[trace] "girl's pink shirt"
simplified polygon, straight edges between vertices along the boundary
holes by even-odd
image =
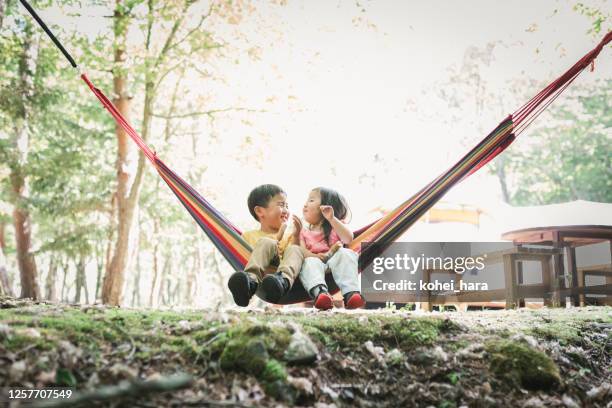
[[[332,230],[329,237],[329,245],[325,239],[323,231],[314,231],[308,230],[305,228],[300,231],[300,240],[304,242],[306,249],[315,254],[324,253],[328,251],[332,245],[341,240],[340,239],[336,232]]]

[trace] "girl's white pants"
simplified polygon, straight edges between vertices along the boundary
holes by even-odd
[[[360,281],[358,273],[358,254],[351,250],[346,248],[341,248],[324,264],[320,259],[313,257],[309,257],[305,258],[300,272],[299,277],[304,287],[310,295],[310,290],[318,285],[326,285],[325,278],[325,272],[329,269],[342,294],[344,294],[355,291],[360,291]]]

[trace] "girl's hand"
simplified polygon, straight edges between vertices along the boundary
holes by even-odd
[[[292,219],[294,229],[293,234],[298,237],[303,227],[302,223],[300,219],[300,218],[293,214]]]
[[[334,211],[332,206],[328,205],[321,205],[320,208],[321,212],[325,219],[326,219],[329,221],[331,221],[334,217]]]
[[[300,233],[302,229],[302,223],[300,219],[295,215],[293,215],[292,218],[293,226],[292,237],[292,241],[294,245],[300,245]]]

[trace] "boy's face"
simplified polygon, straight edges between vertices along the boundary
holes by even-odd
[[[261,207],[259,206],[255,207],[255,211],[262,226],[271,229],[277,230],[281,228],[282,224],[286,222],[289,217],[289,213],[286,195],[282,193],[278,193],[270,199],[266,207]]]

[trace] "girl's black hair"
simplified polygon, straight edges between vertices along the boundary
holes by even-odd
[[[314,189],[320,193],[321,201],[321,205],[329,205],[333,208],[335,217],[342,221],[346,221],[351,213],[346,199],[339,193],[332,189],[323,187],[319,187]],[[322,216],[322,227],[324,234],[325,241],[329,244],[329,237],[333,228],[332,227],[329,221]]]

